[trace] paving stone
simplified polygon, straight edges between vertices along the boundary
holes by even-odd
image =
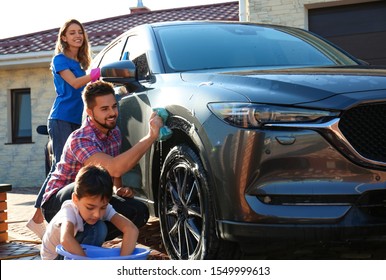
[[[0,260],[10,259],[25,260],[39,260],[40,239],[26,227],[27,220],[33,215],[34,209],[33,204],[38,192],[38,188],[13,188],[11,192],[7,193],[8,215],[8,230],[9,240],[4,243],[0,243]],[[331,260],[335,259],[364,260],[382,260],[386,259],[386,236],[369,239],[367,242],[355,242],[307,245],[303,245],[292,247],[281,246],[274,247],[270,246],[270,250],[266,252],[260,252],[251,256],[245,256],[245,259],[275,260],[278,259],[298,260],[307,259]],[[138,246],[148,247],[151,251],[147,259],[160,260],[168,260],[169,258],[163,245],[160,230],[159,222],[157,218],[152,217],[144,227],[140,229],[138,241]],[[104,247],[112,247],[120,246],[121,239],[117,238],[103,244]]]

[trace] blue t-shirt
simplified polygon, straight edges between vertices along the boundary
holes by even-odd
[[[77,78],[85,75],[86,73],[81,67],[80,63],[77,61],[67,57],[62,53],[60,53],[53,57],[52,64],[52,71],[54,82],[55,90],[57,95],[51,109],[48,119],[54,119],[61,120],[69,122],[80,125],[82,121],[83,107],[83,103],[81,95],[84,86],[78,89],[74,88],[69,84],[60,76],[59,72],[68,69],[73,72],[73,73]]]

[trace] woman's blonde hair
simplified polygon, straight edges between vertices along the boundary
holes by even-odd
[[[84,70],[88,69],[91,63],[91,53],[90,46],[87,34],[83,26],[78,20],[74,19],[69,19],[71,20],[66,21],[59,31],[55,49],[55,55],[61,53],[65,53],[68,47],[68,43],[62,40],[62,36],[65,36],[65,32],[66,33],[68,28],[71,24],[75,24],[79,25],[82,30],[84,38],[83,44],[80,48],[78,53],[77,58],[81,65]]]

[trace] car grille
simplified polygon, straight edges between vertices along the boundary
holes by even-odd
[[[348,110],[343,114],[339,123],[339,128],[353,148],[363,157],[372,160],[382,162],[386,162],[386,103],[379,104],[363,105]]]

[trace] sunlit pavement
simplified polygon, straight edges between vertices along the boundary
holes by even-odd
[[[38,188],[13,188],[11,192],[7,193],[8,221],[8,241],[4,243],[0,243],[0,260],[40,260],[40,239],[26,227],[27,220],[33,215],[34,209],[33,204],[38,192]],[[268,252],[264,252],[251,256],[245,256],[245,259],[260,259],[275,260],[279,259],[286,260],[322,259],[331,260],[337,259],[360,260],[382,260],[386,259],[386,236],[362,242],[356,241],[344,243],[301,245],[291,249],[281,244],[268,246]],[[150,248],[151,250],[148,259],[161,260],[167,260],[169,258],[164,249],[161,238],[158,219],[152,217],[146,226],[141,229],[138,241],[138,246]],[[104,243],[104,247],[112,247],[120,245],[120,238]]]

